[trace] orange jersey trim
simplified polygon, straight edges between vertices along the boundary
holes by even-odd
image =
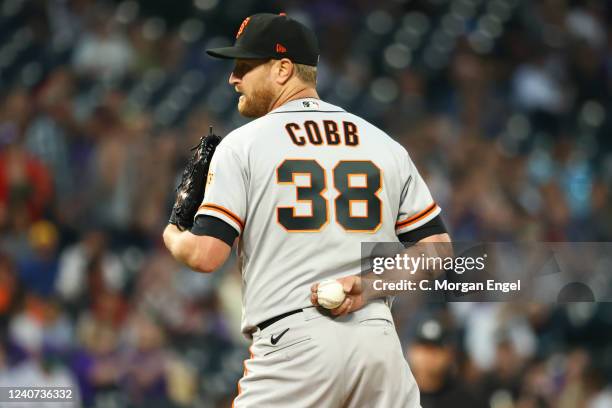
[[[230,218],[238,224],[242,230],[244,230],[245,224],[240,217],[239,217],[231,211],[224,207],[214,204],[208,203],[200,205],[199,210],[206,209],[218,212],[224,214]]]
[[[434,202],[428,207],[424,210],[409,218],[403,221],[396,223],[396,229],[405,227],[413,224],[421,220],[429,215],[437,209],[437,204]]]

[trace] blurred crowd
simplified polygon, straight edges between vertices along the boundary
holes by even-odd
[[[220,272],[206,277],[184,269],[170,258],[161,241],[177,180],[190,148],[211,124],[221,135],[246,122],[235,111],[236,96],[226,82],[232,64],[208,59],[203,49],[232,43],[235,30],[245,16],[257,12],[286,12],[316,29],[322,49],[318,86],[321,97],[375,123],[406,146],[441,207],[454,241],[612,241],[612,23],[612,8],[607,1],[528,0],[314,0],[310,1],[196,0],[182,1],[4,0],[0,10],[0,385],[72,386],[87,407],[229,407],[242,371],[248,345],[239,332],[241,278],[233,257]],[[605,303],[558,305],[476,304],[416,305],[399,298],[395,308],[396,324],[413,371],[423,393],[423,407],[486,406],[497,408],[568,407],[600,408],[612,406],[612,350],[612,307]]]

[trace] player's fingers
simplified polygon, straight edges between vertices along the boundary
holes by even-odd
[[[336,308],[331,310],[331,314],[335,316],[339,316],[347,313],[350,308],[352,301],[350,297],[346,297],[348,298],[345,298],[342,304]]]
[[[346,308],[338,315],[341,316],[346,315],[352,311],[352,309],[354,302],[352,298],[349,298],[347,303]]]
[[[354,283],[354,278],[353,276],[349,276],[341,279],[341,282],[343,287],[343,291],[346,293],[351,293]]]
[[[311,292],[315,294],[316,294],[318,289],[319,283],[314,283],[316,284],[311,285]]]
[[[314,306],[318,306],[318,297],[316,293],[312,293],[310,297],[311,302]]]
[[[335,316],[339,315],[344,309],[348,301],[348,298],[345,298],[341,305],[336,308],[332,309],[331,310],[331,314]]]
[[[363,307],[363,299],[360,295],[356,295],[358,296],[351,297],[352,302],[351,303],[350,310],[347,312],[353,312]]]

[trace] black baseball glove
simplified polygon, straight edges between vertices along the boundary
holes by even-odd
[[[222,139],[213,133],[211,125],[209,135],[202,137],[198,145],[194,146],[191,150],[194,152],[182,174],[181,182],[177,188],[177,193],[175,202],[170,216],[169,223],[176,225],[180,231],[188,230],[192,227],[197,210],[203,200],[210,164],[216,148]]]

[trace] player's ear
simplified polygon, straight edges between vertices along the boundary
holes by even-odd
[[[293,62],[286,58],[280,59],[282,60],[277,60],[275,65],[273,69],[275,74],[276,82],[280,85],[284,85],[292,76],[295,68]]]

